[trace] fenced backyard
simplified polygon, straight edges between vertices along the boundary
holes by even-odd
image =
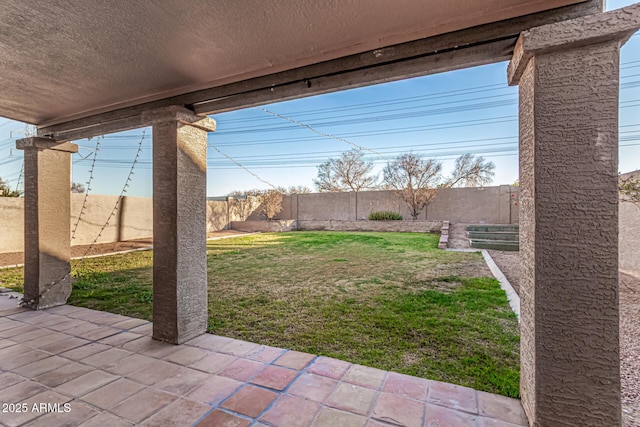
[[[267,233],[208,242],[209,333],[336,358],[377,368],[459,384],[516,398],[519,394],[519,336],[516,316],[510,309],[505,295],[491,275],[480,254],[437,251],[438,235],[425,233],[293,232],[289,233]],[[69,304],[151,320],[152,304],[152,253],[148,251],[88,259],[80,265]],[[22,268],[0,270],[1,286],[19,289],[22,283]]]

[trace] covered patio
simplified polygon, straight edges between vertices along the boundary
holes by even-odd
[[[82,308],[64,305],[41,311],[13,308],[16,299],[0,298],[0,394],[5,403],[26,403],[29,411],[4,413],[0,424],[7,426],[50,426],[59,425],[102,426],[186,426],[190,425],[211,426],[380,426],[399,425],[420,427],[433,425],[472,426],[528,426],[519,400],[474,390],[470,388],[383,371],[334,359],[206,334],[178,346],[151,339],[152,324],[143,320]],[[58,405],[53,411],[31,411],[34,403]]]
[[[527,425],[518,402],[455,386],[368,369],[343,362],[207,335],[206,196],[206,138],[217,126],[209,114],[389,81],[508,60],[507,82],[520,87],[520,234],[522,266],[521,295],[521,398],[530,425],[621,425],[618,280],[618,134],[619,48],[640,26],[640,4],[604,13],[603,0],[494,1],[418,1],[328,4],[315,2],[282,1],[269,5],[257,1],[188,5],[183,2],[114,2],[103,8],[83,2],[44,5],[34,0],[4,0],[2,24],[6,37],[0,45],[1,116],[37,125],[37,136],[17,141],[17,148],[25,151],[25,307],[0,312],[1,392],[5,401],[79,402],[76,412],[50,414],[24,413],[9,425],[66,419],[84,412],[89,423],[129,422],[163,426],[180,413],[179,425],[200,420],[211,425],[341,425],[416,425],[431,425],[452,416],[453,425]],[[69,200],[71,154],[78,150],[73,140],[144,126],[153,127],[154,322],[148,323],[64,305],[71,291]],[[57,385],[45,378],[69,371]]]

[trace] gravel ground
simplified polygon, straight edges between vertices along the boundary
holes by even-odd
[[[621,335],[620,340],[623,413],[623,426],[628,427],[640,427],[640,276],[636,276],[620,273],[620,323]]]
[[[487,250],[497,265],[506,277],[518,295],[519,293],[519,277],[520,273],[519,264],[519,252],[511,251],[505,251]]]

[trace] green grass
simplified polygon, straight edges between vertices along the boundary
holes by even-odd
[[[463,385],[516,398],[519,393],[519,340],[517,319],[509,307],[505,294],[494,279],[482,276],[489,273],[480,254],[437,251],[438,235],[416,233],[293,232],[289,233],[270,233],[213,241],[208,244],[209,331],[216,334],[333,357],[370,366]],[[73,304],[151,320],[151,252],[136,252],[128,254],[85,260],[69,300]],[[21,270],[0,270],[0,284],[21,286]]]

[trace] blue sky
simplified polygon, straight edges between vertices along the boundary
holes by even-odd
[[[232,191],[275,186],[305,185],[312,188],[318,164],[356,146],[364,148],[367,157],[374,161],[378,171],[389,158],[411,150],[443,161],[446,173],[451,169],[454,158],[466,152],[476,153],[496,163],[495,185],[510,184],[518,178],[517,138],[517,88],[506,85],[506,62],[490,65],[264,106],[281,118],[255,108],[211,116],[218,122],[218,131],[209,135],[209,142],[228,157],[210,147],[208,151],[207,195],[212,196],[224,195]],[[83,183],[91,181],[91,193],[120,195],[140,146],[139,160],[135,165],[127,195],[150,196],[152,191],[151,166],[151,130],[139,129],[100,138],[95,165],[91,173],[97,139],[76,141],[81,149],[73,158],[73,181]],[[622,49],[621,60],[620,125],[620,172],[640,169],[640,35],[636,33]],[[0,118],[0,176],[14,187],[19,184],[22,152],[14,150],[14,139],[23,137],[30,130],[24,124]],[[630,0],[608,1],[607,9],[614,9],[635,2]],[[312,127],[316,132],[282,118],[287,118]]]

